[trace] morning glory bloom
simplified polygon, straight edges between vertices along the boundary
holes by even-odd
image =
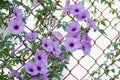
[[[93,20],[89,18],[87,20],[89,24],[89,26],[95,30],[97,30],[98,29]]]
[[[23,14],[21,10],[15,6],[13,9],[13,13],[16,18],[20,20],[24,19],[23,18]]]
[[[42,75],[41,76],[41,80],[48,80],[48,77],[44,74]]]
[[[75,22],[73,22],[69,23],[69,25],[67,26],[67,30],[68,34],[75,34],[79,32],[80,31],[80,27],[79,23]]]
[[[27,62],[24,66],[26,72],[32,75],[33,75],[33,76],[38,74],[38,71],[34,62]]]
[[[90,17],[90,16],[89,12],[86,10],[82,12],[81,13],[76,15],[76,18],[81,21],[86,20],[88,20],[86,19]]]
[[[69,12],[74,15],[81,14],[81,11],[82,13],[85,9],[83,5],[79,3],[71,5],[70,6],[70,11]]]
[[[48,71],[46,64],[40,61],[37,61],[36,60],[35,65],[39,74],[46,74]]]
[[[38,33],[34,32],[30,32],[32,33],[27,33],[25,39],[25,40],[30,41],[28,40],[34,41],[36,41],[34,40],[38,37]]]
[[[79,32],[75,34],[70,34],[68,33],[66,37],[67,38],[72,37],[78,39],[80,42],[81,37],[80,39],[81,33]]]
[[[91,41],[90,37],[86,34],[87,35],[83,35],[83,39],[81,43],[81,48],[84,54],[87,55],[90,53],[91,49]]]
[[[65,12],[68,12],[69,14],[70,8],[70,0],[66,0],[65,5],[65,9],[64,7]]]
[[[41,61],[45,63],[46,63],[48,59],[48,55],[44,52],[40,50],[37,50],[35,54],[35,60],[37,61]]]
[[[59,56],[61,52],[61,50],[59,46],[59,43],[54,41],[53,44],[53,49],[52,53],[57,57],[59,57]]]
[[[25,26],[23,22],[22,21],[17,19],[15,19],[11,20],[8,24],[8,29],[11,34],[16,34],[14,35],[21,34],[23,31]]]
[[[16,70],[12,69],[14,70],[11,71],[10,78],[13,76],[14,77],[20,77],[20,73]]]
[[[79,40],[75,38],[71,37],[70,37],[66,39],[64,43],[64,46],[66,50],[72,52],[77,50],[80,46],[79,44],[80,44]]]
[[[81,43],[82,49],[84,54],[87,55],[90,53],[91,49],[91,44],[83,42]]]
[[[42,41],[42,45],[43,49],[44,49],[48,52],[52,52],[53,50],[53,41],[52,40],[47,38],[43,38]]]
[[[88,34],[86,34],[82,36],[82,40],[87,43],[91,43],[91,39]]]

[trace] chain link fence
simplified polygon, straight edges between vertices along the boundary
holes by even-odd
[[[91,30],[89,34],[92,39],[92,48],[90,53],[88,56],[84,56],[81,50],[74,52],[72,57],[70,57],[70,62],[69,60],[68,68],[69,70],[64,69],[63,74],[62,80],[84,80],[88,79],[89,80],[90,74],[93,70],[97,69],[100,64],[104,62],[104,57],[105,55],[108,51],[108,46],[111,45],[120,34],[120,23],[119,25],[120,19],[117,18],[120,16],[120,0],[114,0],[114,3],[112,7],[110,6],[110,2],[113,0],[108,0],[108,3],[105,4],[104,2],[101,5],[101,1],[103,1],[105,0],[84,0],[86,1],[78,0],[71,0],[71,3],[83,2],[84,5],[87,10],[88,8],[88,10],[93,18],[94,19],[96,20],[97,23],[95,24],[100,26],[99,27],[99,28],[104,30],[106,34],[107,35],[102,34],[98,31],[95,32]],[[42,6],[39,4],[35,6],[34,5],[34,9],[33,7],[32,10],[31,14],[28,18],[28,22],[25,29],[27,32],[36,31],[38,27],[34,26],[36,20],[35,17],[35,10],[40,8]],[[56,16],[56,20],[59,24],[60,21],[68,21],[68,23],[71,19],[71,16],[67,15],[65,15],[62,17],[59,15],[63,15],[62,10],[57,10],[54,15]],[[23,48],[21,47],[26,47],[26,43],[27,44],[24,40],[22,43],[17,43],[19,44],[13,52],[16,54],[17,54],[17,50],[18,51]],[[55,6],[58,8],[64,7],[65,3],[65,0],[53,0],[58,3]],[[26,3],[26,0],[21,0],[22,3],[26,5],[29,5],[29,3]],[[52,27],[53,31],[56,31],[57,26],[56,25]],[[103,72],[100,78],[103,79],[106,77]],[[66,33],[61,29],[58,30],[63,33],[64,37]],[[19,70],[24,66],[19,65],[19,67],[17,67],[17,70]],[[26,59],[27,60],[31,58],[32,56],[33,55],[29,55]],[[41,26],[42,25],[42,21],[44,21],[44,18],[40,23],[39,25]],[[29,49],[32,53],[32,51],[28,46],[28,51]],[[51,16],[51,13],[49,13],[48,16]],[[116,65],[115,63],[115,67],[119,67]],[[117,9],[115,12],[114,10],[117,8]],[[110,77],[111,77],[111,75],[107,76]],[[98,21],[100,21],[102,22],[97,22]],[[102,21],[103,19],[105,21]],[[115,24],[119,23],[118,24],[118,25]],[[8,17],[7,15],[6,18]],[[43,0],[39,0],[41,1]]]

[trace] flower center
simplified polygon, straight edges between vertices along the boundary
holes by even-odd
[[[54,49],[53,47],[53,51],[56,51],[55,47]]]
[[[75,12],[79,12],[79,9],[75,9]]]
[[[28,70],[31,72],[33,72],[33,69],[31,68]]]
[[[82,19],[86,18],[85,14],[84,16],[83,14]]]
[[[73,47],[75,45],[72,43],[70,43],[70,47]]]
[[[17,16],[17,14],[18,13],[14,12],[14,15]]]
[[[14,29],[18,30],[19,26],[17,24],[16,26],[15,24]]]
[[[38,60],[41,60],[41,56],[38,56]]]
[[[40,65],[39,67],[38,65],[37,68],[40,72],[41,68]]]
[[[45,42],[45,45],[44,43],[45,47],[49,47],[48,46]]]
[[[83,51],[85,48],[85,46],[82,46]]]
[[[75,31],[76,29],[77,28],[73,28],[72,31]]]

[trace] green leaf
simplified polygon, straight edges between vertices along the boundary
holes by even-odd
[[[118,49],[119,44],[115,43],[114,44],[113,43],[114,49]]]
[[[22,3],[16,0],[13,0],[13,3],[17,4],[17,6],[23,5],[22,4]]]
[[[8,68],[11,72],[12,70],[12,66],[8,64],[8,65],[5,66]]]
[[[64,67],[62,64],[60,67],[60,72],[62,72]]]
[[[101,4],[104,3],[106,4],[107,2],[107,0],[101,0]]]
[[[104,26],[106,26],[106,24],[104,20],[101,20],[101,24]]]
[[[65,32],[66,31],[67,23],[68,22],[62,22],[60,23],[57,25],[59,29],[61,26]]]
[[[0,12],[0,19],[3,19],[6,14],[2,12]]]
[[[114,67],[111,71],[114,73],[115,71]]]
[[[5,1],[1,2],[0,3],[0,9],[10,10],[9,9],[11,8],[12,4],[11,2],[3,0]]]
[[[104,72],[107,76],[110,70],[109,69],[105,69]]]
[[[59,75],[54,76],[58,79],[56,80],[61,80]]]
[[[69,70],[67,66],[68,65],[64,65],[64,67],[65,69]]]
[[[0,52],[1,56],[0,54],[1,57],[6,56],[10,56],[10,55],[7,48],[5,49],[4,49]]]
[[[2,42],[0,42],[0,52],[4,47],[4,43]]]
[[[4,42],[7,42],[9,40],[7,39],[12,39],[13,36],[11,35],[7,35],[6,37],[5,35]]]
[[[107,57],[107,61],[109,59],[111,59],[111,57],[115,55],[114,54],[111,50],[111,52],[106,54],[105,57]]]
[[[2,20],[0,18],[0,28],[2,24]]]
[[[10,56],[9,51],[7,48],[3,50],[3,54],[7,55],[5,56]]]
[[[95,71],[91,71],[93,72],[89,75],[91,76],[95,76],[93,75],[97,74],[97,71],[93,70]]]
[[[65,48],[62,44],[61,49],[63,51],[65,51]]]
[[[120,73],[120,69],[118,73],[119,75]]]
[[[12,48],[14,46],[11,41],[7,41],[9,42],[5,42],[4,45],[5,47],[9,49],[12,45]]]
[[[98,29],[98,31],[102,34],[107,35],[103,29]]]
[[[3,53],[1,51],[0,53],[0,58],[2,58],[3,57]]]

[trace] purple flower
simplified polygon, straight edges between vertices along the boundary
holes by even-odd
[[[78,39],[80,42],[80,39],[81,33],[79,32],[75,34],[70,34],[68,33],[66,37],[67,38],[72,37]]]
[[[53,40],[57,41],[61,41],[63,39],[63,35],[58,31],[54,31],[53,33],[52,31],[53,39]]]
[[[64,45],[65,49],[71,52],[72,52],[78,49],[80,45],[78,44],[80,44],[78,39],[71,37],[70,37],[66,39],[64,43]]]
[[[24,66],[26,72],[32,75],[33,75],[33,76],[38,74],[38,71],[34,62],[27,62]]]
[[[35,5],[36,7],[39,3],[38,0],[33,0],[34,7]]]
[[[70,0],[66,0],[65,5],[67,7],[69,7],[70,4]]]
[[[28,40],[34,41],[36,41],[34,40],[38,37],[38,33],[34,32],[30,33],[27,33],[26,38],[25,36],[25,40],[30,41]]]
[[[36,60],[35,65],[39,74],[46,74],[48,71],[46,64],[40,61],[37,61]]]
[[[81,21],[85,20],[90,17],[89,12],[86,10],[82,12],[81,13],[76,15],[76,18]]]
[[[59,57],[59,56],[61,52],[61,50],[59,46],[59,43],[54,41],[53,44],[53,49],[52,53],[57,57]]]
[[[15,6],[13,9],[13,13],[16,18],[20,20],[21,20],[23,19],[23,15],[22,11]]]
[[[87,43],[91,43],[91,38],[87,35],[89,34],[86,34],[82,36],[82,40]]]
[[[48,58],[47,54],[40,50],[37,50],[35,54],[35,57],[36,61],[41,61],[45,63],[46,63]]]
[[[25,27],[23,22],[22,21],[17,19],[15,19],[11,20],[8,24],[8,29],[11,34],[21,34],[23,32],[24,28]]]
[[[90,53],[91,49],[91,44],[83,42],[81,43],[82,49],[84,54],[87,55]]]
[[[44,74],[42,75],[41,76],[41,80],[48,80],[48,77]]]
[[[90,26],[92,28],[95,30],[97,30],[98,29],[93,20],[89,18],[87,19]]]
[[[49,52],[52,52],[53,48],[53,41],[47,38],[43,38],[42,41],[42,45],[43,49],[44,49]]]
[[[87,55],[90,53],[91,49],[91,39],[90,38],[87,34],[82,37],[83,38],[81,43],[81,47],[83,51],[84,54]]]
[[[79,23],[75,22],[73,22],[68,25],[67,30],[68,34],[75,34],[79,32],[80,31],[80,27]]]
[[[83,5],[79,3],[71,5],[70,6],[70,13],[74,15],[81,14],[81,11],[82,13],[85,9]]]
[[[13,77],[11,76],[16,77],[20,77],[20,73],[16,70],[13,69],[11,72],[10,77]]]
[[[67,11],[69,14],[70,8],[70,0],[66,0],[64,9],[66,13]]]

